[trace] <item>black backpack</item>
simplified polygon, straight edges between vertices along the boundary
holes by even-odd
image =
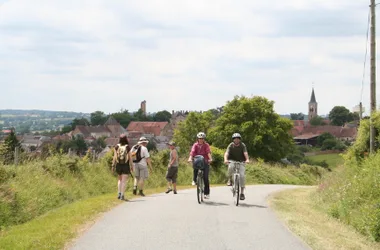
[[[136,144],[138,145],[133,146],[131,150],[131,156],[134,163],[137,163],[141,161],[143,157],[141,157],[141,145]]]

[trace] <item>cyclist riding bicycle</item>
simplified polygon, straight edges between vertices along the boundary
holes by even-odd
[[[232,141],[228,146],[226,151],[224,155],[224,163],[229,164],[228,169],[228,183],[227,185],[231,186],[231,180],[234,170],[234,164],[229,162],[231,161],[235,161],[245,163],[249,163],[249,158],[246,146],[242,141],[241,143],[241,135],[238,133],[234,133],[232,136],[233,143]],[[240,181],[241,189],[240,200],[244,200],[245,198],[244,192],[245,186],[245,167],[243,163],[240,167]]]
[[[199,132],[197,135],[197,142],[194,143],[191,150],[188,161],[193,163],[194,158],[199,155],[203,157],[205,166],[203,171],[204,175],[204,182],[205,188],[204,192],[205,196],[205,199],[209,199],[210,197],[209,173],[210,168],[210,164],[212,160],[211,152],[209,144],[205,142],[206,134],[203,132]],[[197,168],[194,168],[192,185],[195,185],[196,180],[198,171]]]

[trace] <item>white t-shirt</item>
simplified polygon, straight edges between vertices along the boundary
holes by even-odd
[[[146,159],[150,157],[150,155],[147,148],[145,146],[141,145],[141,156],[142,158],[140,162],[138,162],[138,164],[143,166],[147,167],[147,163]]]

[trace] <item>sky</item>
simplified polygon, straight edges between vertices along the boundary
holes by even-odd
[[[47,0],[0,0],[0,109],[35,109],[84,112],[102,111],[110,113],[126,109],[135,112],[140,106],[140,102],[146,100],[148,113],[163,110],[206,110],[223,106],[235,96],[263,96],[274,102],[275,112],[282,114],[307,112],[313,85],[320,114],[327,114],[335,106],[345,106],[350,110],[361,101],[367,111],[370,103],[369,72],[369,46],[362,94],[363,65],[365,56],[369,0],[274,0],[270,1],[254,0],[147,0],[131,1],[83,0],[69,1]]]

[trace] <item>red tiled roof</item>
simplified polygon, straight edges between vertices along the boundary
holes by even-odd
[[[106,138],[105,141],[106,145],[109,146],[114,146],[119,143],[119,138]]]
[[[310,126],[304,127],[302,131],[300,132],[297,128],[293,127],[291,131],[292,136],[295,137],[302,135],[308,134],[312,134],[316,135],[324,133],[329,133],[338,138],[347,137],[356,137],[357,133],[357,129],[356,128],[346,127],[327,125],[323,126]]]
[[[165,127],[168,123],[169,122],[130,122],[130,123],[127,128],[127,131],[137,131],[142,132],[146,134],[153,134],[156,136],[160,135],[161,132]]]

